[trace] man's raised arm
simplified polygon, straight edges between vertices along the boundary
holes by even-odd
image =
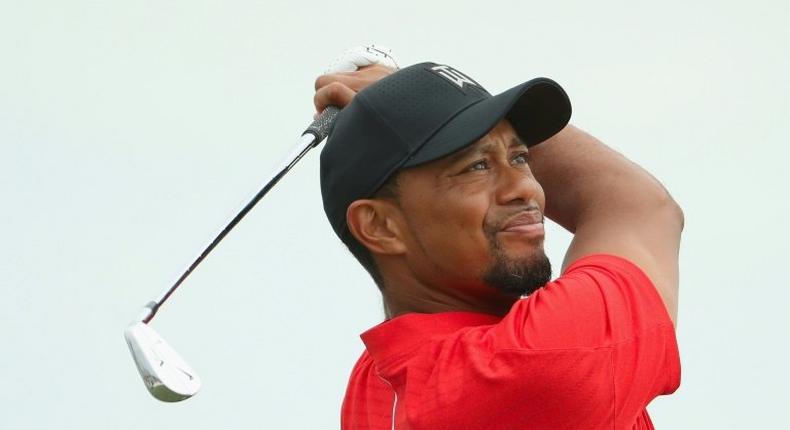
[[[546,193],[546,215],[574,234],[574,239],[566,254],[562,270],[579,258],[596,253],[613,254],[627,259],[639,266],[654,283],[664,302],[672,321],[676,322],[678,287],[678,257],[680,238],[684,220],[682,211],[663,186],[647,172],[593,137],[569,124],[564,130],[546,141],[530,149],[531,157],[530,167]]]

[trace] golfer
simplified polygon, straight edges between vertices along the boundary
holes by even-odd
[[[321,155],[321,188],[325,211],[334,231],[373,278],[382,295],[386,320],[361,335],[365,349],[352,371],[342,407],[341,426],[344,430],[602,429],[653,429],[646,407],[657,396],[674,392],[680,384],[680,365],[674,325],[677,312],[679,242],[684,220],[682,211],[662,185],[646,171],[569,122],[572,107],[564,90],[552,79],[536,78],[493,96],[468,74],[446,64],[421,63],[396,71],[377,65],[351,72],[319,76],[314,102],[319,112],[329,105],[343,107]],[[544,216],[554,220],[574,235],[557,278],[551,281],[552,269],[544,250]]]

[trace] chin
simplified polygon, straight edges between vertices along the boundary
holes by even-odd
[[[545,253],[542,239],[539,241],[535,241],[527,243],[513,244],[503,244],[498,251],[500,255],[513,262],[521,262],[528,263],[536,259],[545,257]]]
[[[552,272],[551,265],[542,247],[534,247],[527,253],[519,253],[517,257],[510,257],[500,249],[492,255],[492,260],[483,277],[486,284],[512,297],[528,295],[540,288],[550,281]]]

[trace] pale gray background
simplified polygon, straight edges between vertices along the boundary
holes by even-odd
[[[362,347],[357,335],[383,318],[376,289],[330,231],[322,210],[318,182],[318,152],[311,153],[216,250],[166,306],[154,325],[203,376],[204,390],[181,404],[161,404],[144,391],[121,334],[144,302],[157,296],[247,199],[312,118],[313,80],[345,48],[371,41],[392,47],[402,65],[428,60],[452,64],[497,93],[539,74],[554,78],[566,88],[575,106],[572,121],[649,169],[666,184],[685,210],[679,331],[683,368],[683,383],[676,395],[656,400],[649,408],[659,429],[774,428],[785,423],[788,404],[788,279],[785,260],[790,108],[787,2],[598,2],[396,1],[390,2],[114,1],[2,1],[0,8],[0,194],[2,198],[0,265],[0,429],[264,428],[283,429],[336,429],[347,376]],[[551,225],[547,248],[558,266],[570,236]]]

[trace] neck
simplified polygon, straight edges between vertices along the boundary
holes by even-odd
[[[423,284],[411,276],[387,276],[384,281],[385,286],[382,290],[385,314],[388,319],[407,313],[435,313],[457,311],[468,311],[503,316],[508,312],[518,297],[508,296],[488,286],[482,285],[475,288],[462,288],[462,286],[446,285],[435,286]]]

